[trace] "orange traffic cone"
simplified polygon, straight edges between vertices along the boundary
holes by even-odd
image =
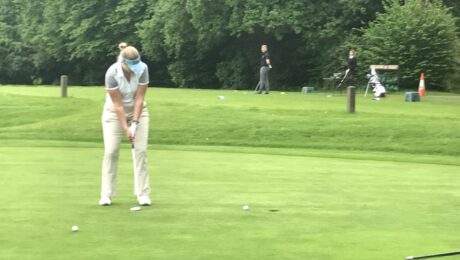
[[[418,90],[419,96],[425,96],[426,94],[425,90],[425,86],[424,73],[422,72],[420,77],[420,81]]]

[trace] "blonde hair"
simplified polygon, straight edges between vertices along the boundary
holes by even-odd
[[[118,47],[120,51],[121,51],[129,45],[125,42],[120,42],[122,43],[119,43]]]
[[[121,55],[122,57],[127,59],[132,60],[139,58],[140,55],[138,51],[135,47],[131,46],[125,46],[121,51]],[[124,74],[126,78],[130,79],[131,75],[131,72],[128,67],[123,61],[122,64],[122,69]]]
[[[131,46],[126,46],[121,52],[121,53],[124,58],[132,60],[133,59],[137,59],[139,57],[139,53],[137,49],[135,47]]]

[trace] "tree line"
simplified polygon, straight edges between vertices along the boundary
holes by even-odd
[[[458,53],[458,34],[460,10],[460,3],[454,0],[434,1],[410,0],[402,1],[380,0],[329,0],[325,1],[247,0],[46,0],[38,1],[16,0],[0,0],[0,84],[54,84],[61,74],[67,74],[73,85],[102,85],[107,67],[116,60],[118,43],[124,41],[140,49],[143,60],[149,65],[152,86],[247,89],[253,88],[257,80],[261,44],[268,44],[274,68],[269,76],[274,89],[285,90],[294,89],[305,84],[321,84],[322,79],[344,70],[348,48],[356,48],[362,79],[369,64],[380,63],[400,63],[401,84],[409,87],[414,85],[421,70],[425,70],[432,85],[440,89],[455,89],[456,69],[460,59]]]

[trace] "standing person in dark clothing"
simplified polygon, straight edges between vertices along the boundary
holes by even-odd
[[[257,94],[261,94],[265,90],[265,94],[269,94],[269,89],[270,91],[269,84],[268,73],[269,71],[272,67],[270,61],[270,55],[268,51],[268,47],[267,45],[263,45],[262,44],[261,49],[262,54],[260,62],[260,79],[257,85],[255,90]]]
[[[357,65],[357,61],[356,54],[354,49],[350,49],[349,51],[349,55],[347,61],[347,69],[345,72],[346,77],[347,81],[350,85],[353,85],[355,81],[354,80],[354,76],[356,69]]]

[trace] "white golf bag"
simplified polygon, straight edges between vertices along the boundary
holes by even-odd
[[[375,98],[385,97],[385,93],[386,93],[385,87],[381,84],[380,79],[374,67],[371,70],[371,74],[367,76],[369,77],[368,87],[371,86],[373,87],[374,97]]]

